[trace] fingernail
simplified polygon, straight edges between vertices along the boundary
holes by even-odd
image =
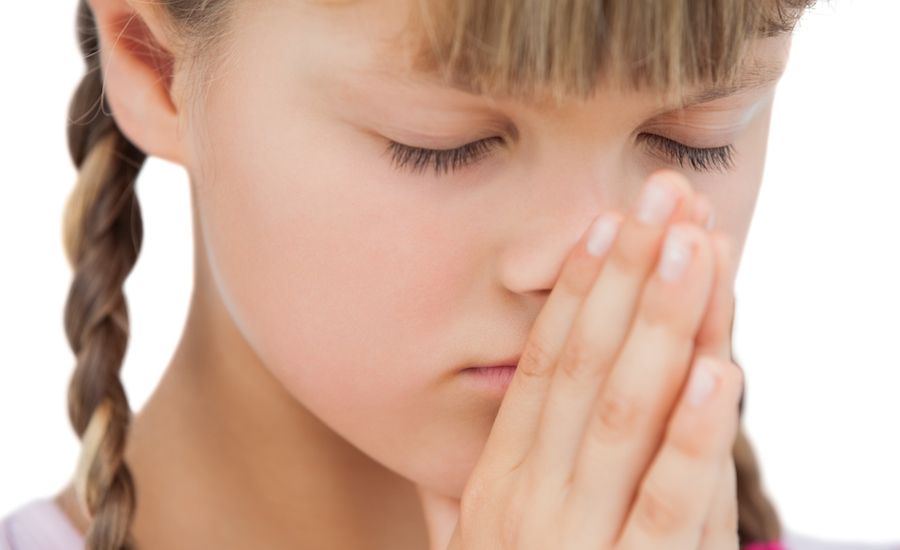
[[[718,383],[719,378],[717,365],[714,360],[707,357],[699,357],[695,362],[690,377],[687,390],[687,398],[689,403],[694,407],[698,407],[708,402],[714,391]]]
[[[591,227],[589,237],[586,246],[588,253],[593,256],[600,256],[605,254],[614,240],[621,222],[620,218],[610,213],[604,213],[595,220]]]
[[[637,216],[638,220],[645,224],[659,226],[664,224],[668,219],[674,210],[677,202],[677,197],[674,190],[664,182],[657,179],[651,178],[645,186],[641,194]]]
[[[685,272],[691,261],[693,253],[693,249],[690,237],[686,228],[683,225],[677,224],[670,227],[668,231],[664,242],[662,256],[659,261],[658,272],[661,278],[666,281],[672,282],[678,279]]]
[[[712,209],[710,209],[709,215],[708,215],[705,226],[707,230],[712,230],[714,226],[715,220],[715,211]]]

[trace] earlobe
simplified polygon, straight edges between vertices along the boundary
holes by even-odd
[[[172,98],[171,91],[174,63],[174,56],[159,40],[161,29],[153,18],[158,12],[153,3],[133,3],[129,0],[88,0],[96,22],[100,43],[101,67],[103,72],[104,94],[119,128],[126,137],[147,154],[186,166],[186,142],[178,129],[178,109]]]

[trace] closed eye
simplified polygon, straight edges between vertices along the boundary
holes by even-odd
[[[476,162],[486,156],[497,146],[497,142],[503,143],[504,139],[498,136],[494,136],[469,143],[457,148],[442,150],[416,147],[390,141],[386,153],[392,154],[392,163],[399,169],[407,169],[415,173],[422,173],[430,166],[434,168],[436,175],[460,169]]]
[[[702,148],[692,147],[656,134],[642,133],[637,136],[637,140],[642,141],[655,153],[667,161],[673,162],[682,167],[689,165],[691,169],[699,172],[726,171],[734,169],[736,152],[733,144],[709,148]]]
[[[493,136],[450,149],[432,149],[410,146],[391,140],[384,154],[390,154],[392,163],[395,168],[408,170],[415,174],[424,173],[429,167],[434,169],[435,176],[455,171],[476,163],[490,154],[498,145],[502,145],[505,140],[499,136]],[[693,147],[656,134],[642,133],[637,136],[637,141],[644,143],[651,153],[665,161],[700,172],[727,171],[734,168],[736,152],[733,144],[708,148]]]

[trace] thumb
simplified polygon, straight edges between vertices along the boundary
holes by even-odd
[[[460,499],[444,495],[417,484],[416,488],[421,502],[429,537],[429,550],[446,550],[450,547],[451,539],[455,538],[455,532],[459,517]]]

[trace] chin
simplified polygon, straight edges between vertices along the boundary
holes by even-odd
[[[460,454],[458,449],[442,449],[429,454],[429,458],[419,459],[416,464],[407,464],[408,468],[401,474],[415,484],[426,488],[433,492],[447,497],[460,498],[478,460],[480,453],[470,453],[464,456]]]

